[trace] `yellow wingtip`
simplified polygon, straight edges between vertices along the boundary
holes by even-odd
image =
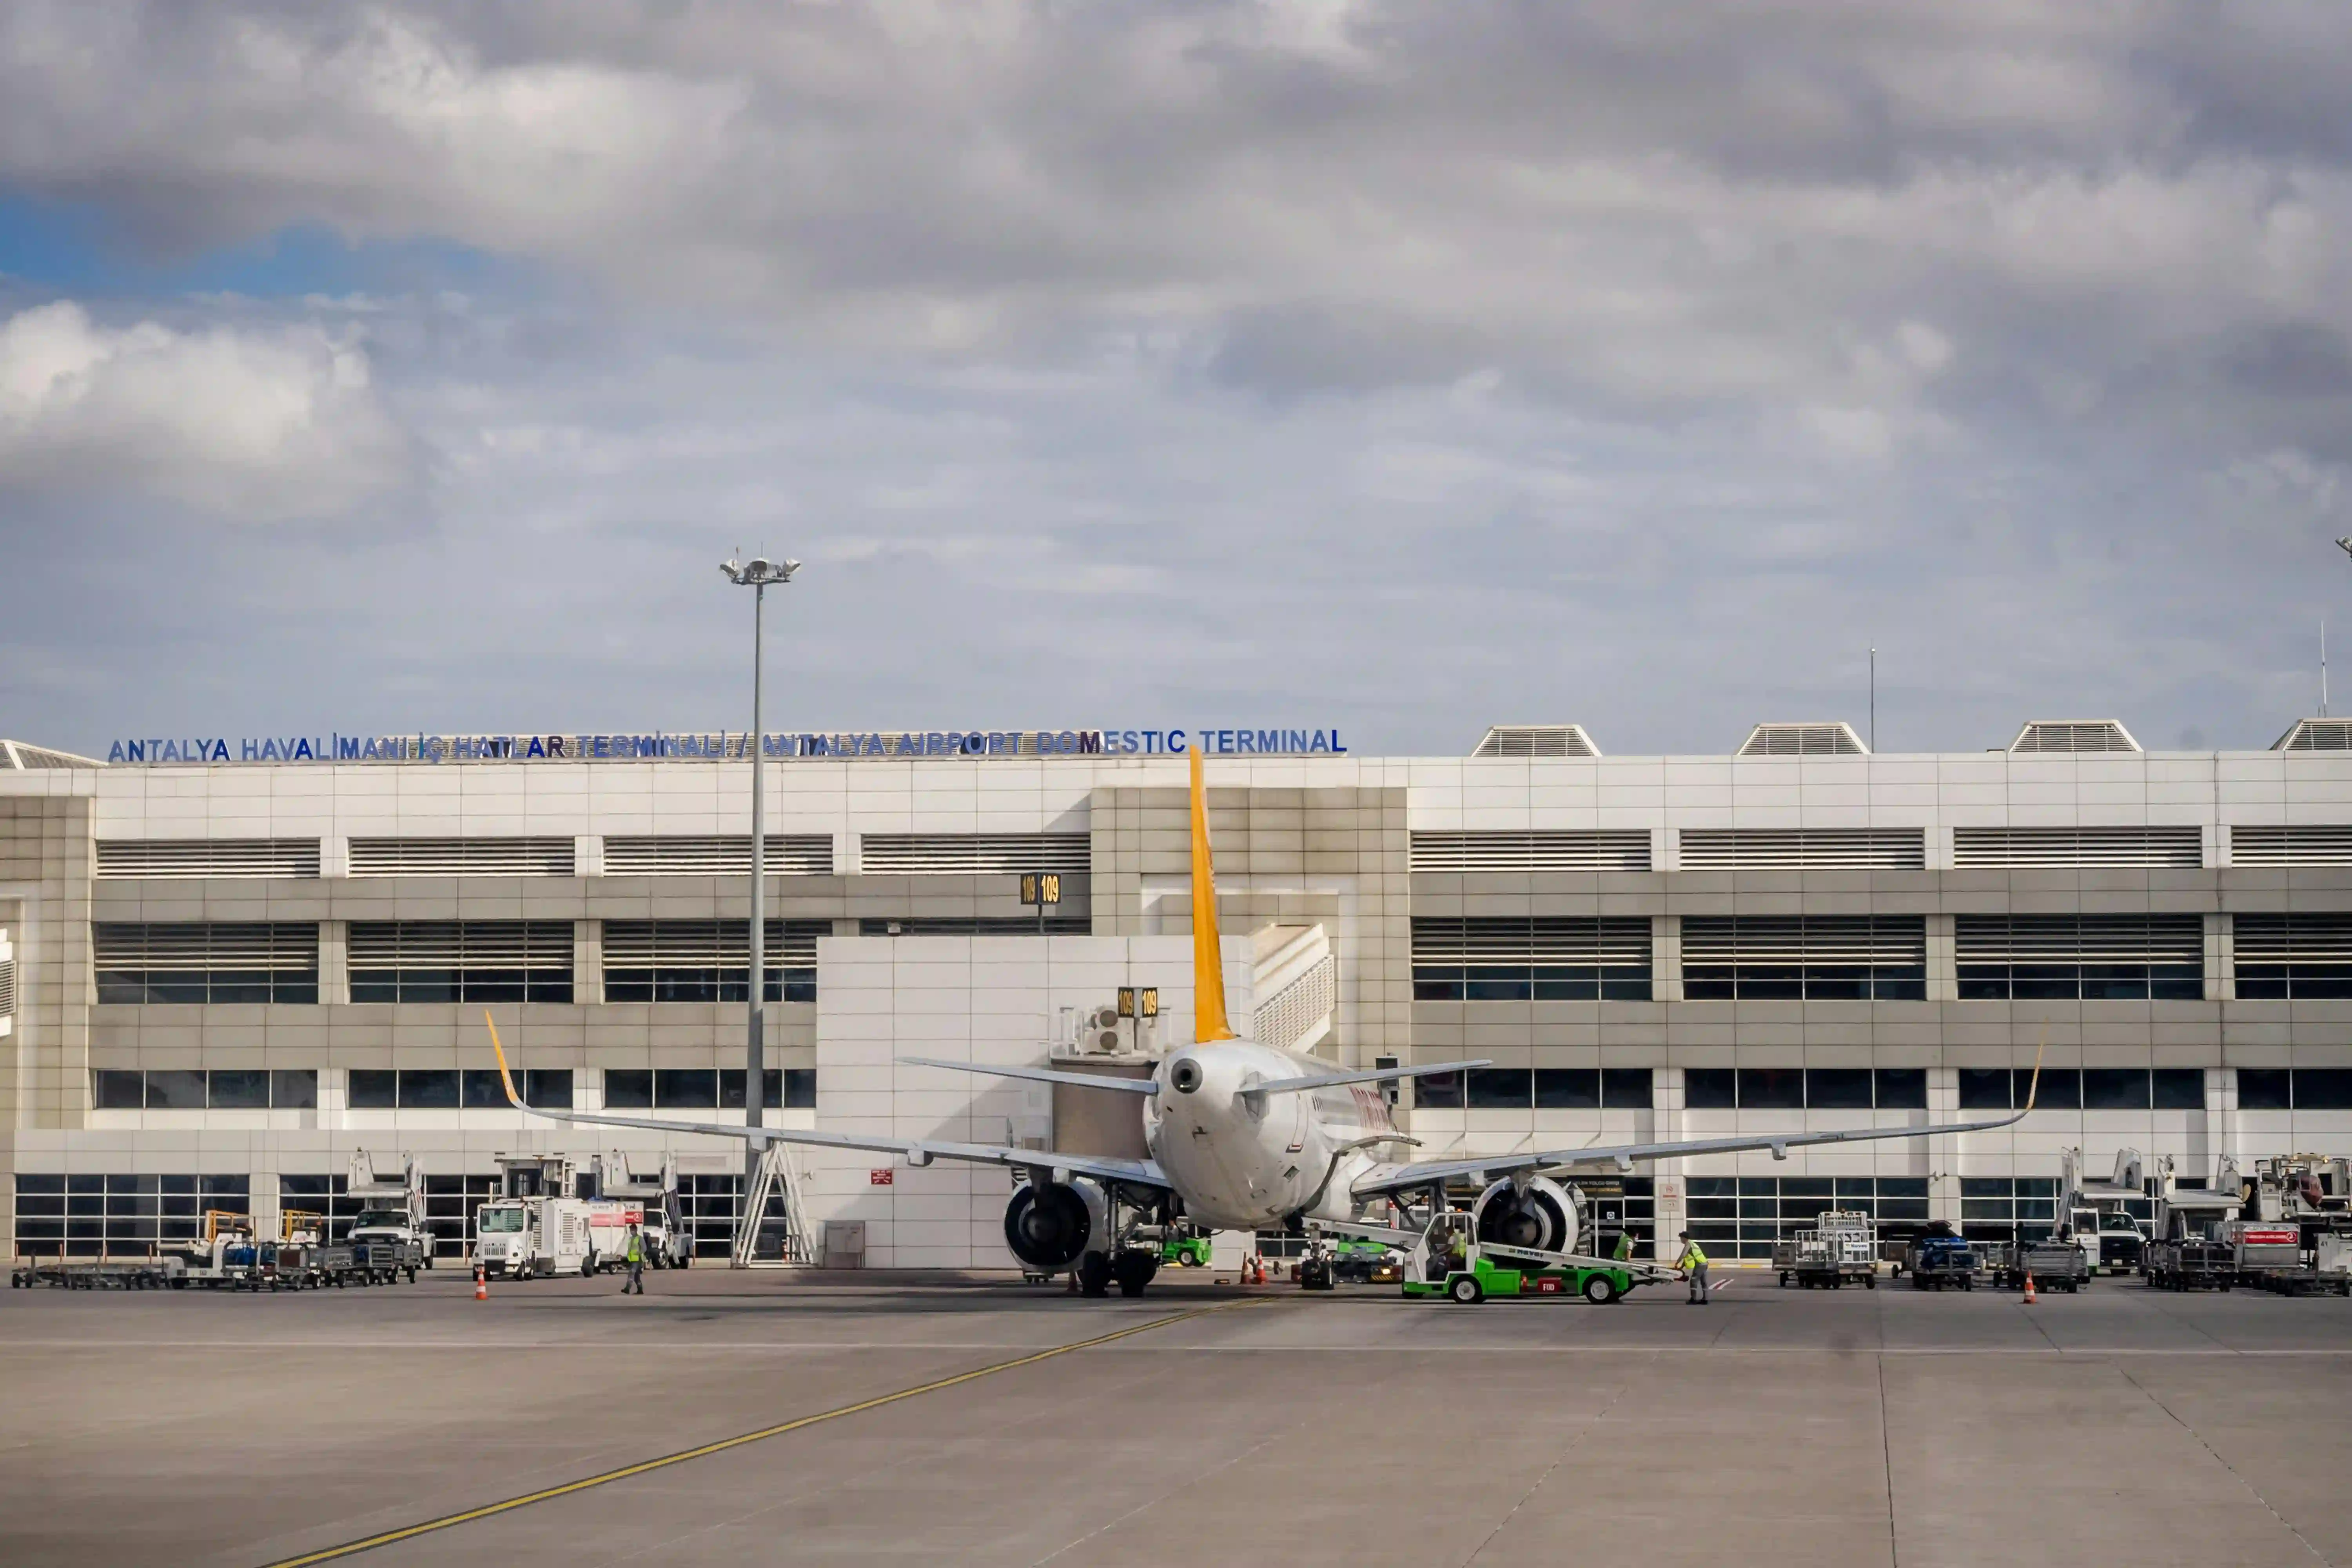
[[[2038,1081],[2047,1042],[2047,1032],[2045,1028],[2037,1046],[2036,1059],[2029,1086],[2029,1096],[2021,1114],[2029,1113],[2033,1109],[2038,1091]]]
[[[524,1103],[517,1092],[511,1079],[509,1068],[490,1012],[486,1008],[484,1015],[505,1092],[510,1103],[519,1109],[524,1109]]]

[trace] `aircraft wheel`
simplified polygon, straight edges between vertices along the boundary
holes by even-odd
[[[1082,1297],[1101,1298],[1107,1296],[1112,1270],[1109,1259],[1101,1253],[1092,1252],[1081,1258],[1076,1272]]]
[[[1157,1271],[1156,1261],[1147,1254],[1130,1252],[1122,1254],[1116,1262],[1112,1270],[1122,1297],[1130,1299],[1141,1297]]]
[[[1448,1286],[1448,1294],[1454,1301],[1462,1304],[1478,1304],[1486,1298],[1483,1287],[1475,1275],[1464,1274],[1454,1278]]]

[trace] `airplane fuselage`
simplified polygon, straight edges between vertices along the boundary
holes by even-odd
[[[1331,1073],[1332,1062],[1247,1041],[1234,1040],[1191,1046],[1172,1053],[1154,1069],[1159,1091],[1145,1102],[1147,1142],[1192,1221],[1209,1229],[1276,1228],[1294,1215],[1344,1220],[1353,1212],[1350,1185],[1397,1133],[1380,1084],[1330,1086],[1312,1090],[1252,1095],[1254,1085]]]

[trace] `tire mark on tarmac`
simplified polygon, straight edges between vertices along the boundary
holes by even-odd
[[[629,1479],[979,1380],[1223,1311],[1257,1304],[1246,1299],[1165,1316],[1095,1337],[1003,1361],[865,1400],[451,1514],[270,1563],[265,1568],[304,1568],[344,1558]]]

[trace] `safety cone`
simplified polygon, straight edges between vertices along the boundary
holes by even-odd
[[[2022,1300],[2024,1304],[2036,1304],[2037,1295],[2033,1278],[2029,1272],[2025,1277]]]
[[[476,1270],[474,1299],[478,1301],[486,1301],[488,1298],[485,1266],[478,1260]]]

